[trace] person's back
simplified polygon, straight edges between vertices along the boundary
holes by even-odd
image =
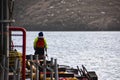
[[[47,44],[45,38],[43,37],[43,33],[41,31],[38,35],[38,37],[36,37],[34,41],[34,45],[35,55],[39,55],[39,58],[43,58],[45,51],[46,50],[47,52]]]

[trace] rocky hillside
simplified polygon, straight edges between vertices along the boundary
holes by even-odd
[[[120,0],[15,0],[15,4],[14,17],[16,21],[14,25],[21,26],[22,26],[29,30],[45,30],[49,31],[50,30],[64,30],[71,31],[75,30],[79,31],[86,30],[120,30]]]

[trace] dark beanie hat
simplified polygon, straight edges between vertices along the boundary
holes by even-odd
[[[39,32],[38,36],[43,36],[43,32]]]

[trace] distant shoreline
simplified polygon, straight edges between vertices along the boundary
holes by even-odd
[[[58,27],[53,27],[45,26],[41,27],[31,26],[27,27],[29,26],[20,26],[24,28],[28,31],[120,31],[120,27],[118,28],[119,27],[114,27],[114,26],[108,29],[99,29],[95,28],[91,29],[90,28],[86,26],[78,27],[71,27],[73,28],[65,27],[60,28]]]

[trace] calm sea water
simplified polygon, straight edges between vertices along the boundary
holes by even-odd
[[[57,58],[59,64],[66,65],[76,68],[77,65],[81,67],[82,64],[85,65],[86,68],[91,71],[96,71],[96,72],[98,76],[99,80],[120,80],[120,36],[119,38],[120,32],[44,32],[44,35],[47,41],[48,45],[48,50],[47,55],[48,53],[48,59],[52,58],[50,57]],[[34,38],[38,35],[38,32],[27,32],[27,54],[34,54],[33,46],[33,42]],[[15,38],[12,39],[15,40],[14,44],[22,44],[20,41],[20,39],[15,37]]]

